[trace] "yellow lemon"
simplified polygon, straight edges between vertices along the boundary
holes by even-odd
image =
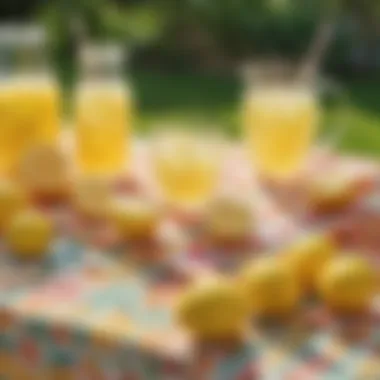
[[[73,193],[72,202],[76,210],[85,215],[91,217],[104,217],[107,215],[110,205],[112,192],[110,184],[102,178],[94,177],[82,179],[76,183]]]
[[[160,217],[160,213],[157,207],[150,201],[136,197],[129,197],[127,198],[122,198],[116,199],[112,202],[111,211],[111,218],[122,235],[128,238],[136,238],[151,236],[153,235],[158,225]]]
[[[321,234],[317,234],[308,236],[297,241],[289,247],[283,253],[283,261],[292,269],[302,288],[306,292],[312,292],[316,290],[317,278],[323,268],[331,259],[337,255],[338,250],[333,240],[329,236]]]
[[[27,210],[17,213],[11,221],[6,234],[6,242],[11,252],[18,257],[26,259],[31,259],[38,258],[46,254],[53,237],[53,224],[44,215],[32,210]]]
[[[311,205],[316,211],[327,212],[333,212],[338,211],[350,204],[350,202],[354,200],[357,194],[357,188],[354,182],[344,178],[331,177],[333,178],[314,181],[311,185],[309,191],[309,200]]]
[[[319,291],[322,298],[328,306],[334,309],[344,311],[363,311],[369,307],[372,301],[376,291],[376,273],[372,266],[365,259],[354,255],[350,256],[346,255],[334,259],[325,267],[319,278]]]
[[[205,227],[208,233],[213,237],[220,239],[240,239],[250,235],[254,228],[255,223],[254,216],[251,205],[243,199],[230,197],[222,197],[210,203],[206,211],[205,222]]]
[[[240,336],[247,325],[250,314],[250,309],[248,301],[244,294],[233,281],[223,278],[218,277],[216,278],[212,277],[195,283],[189,286],[182,295],[177,306],[177,315],[180,323],[196,336],[203,339],[216,339],[235,338]]]
[[[26,199],[25,195],[21,190],[21,189],[14,184],[10,182],[5,181],[1,181],[0,184],[0,231],[2,231],[7,225],[14,214],[26,206]]]
[[[59,198],[67,195],[69,190],[69,184],[70,180],[69,171],[69,166],[65,156],[57,147],[49,145],[41,145],[33,148],[23,157],[17,171],[17,177],[20,182],[28,191],[37,196],[51,198]]]
[[[249,296],[254,313],[261,315],[285,315],[294,311],[300,298],[300,293],[298,284],[291,269],[280,260],[275,258],[260,258],[255,260],[243,270],[241,277],[241,282],[246,292]]]

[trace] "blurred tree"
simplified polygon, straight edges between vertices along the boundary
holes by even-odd
[[[87,0],[62,0],[52,3],[42,11],[43,18],[47,23],[50,28],[54,30],[54,25],[65,26],[66,30],[56,34],[63,36],[65,33],[68,37],[72,33],[76,34],[78,39],[86,38],[91,39],[117,39],[121,41],[125,41],[131,44],[145,44],[155,40],[161,36],[167,22],[167,13],[158,7],[155,2],[144,1],[138,2],[133,1]]]
[[[73,51],[75,43],[84,38],[114,38],[125,42],[135,51],[137,60],[145,64],[158,65],[172,69],[208,67],[214,69],[230,69],[248,58],[277,55],[292,60],[304,59],[305,66],[317,67],[326,54],[327,47],[331,46],[327,59],[328,66],[341,68],[349,60],[354,34],[367,41],[371,49],[366,49],[366,59],[373,61],[373,46],[379,33],[380,1],[369,0],[182,0],[59,0],[48,4],[43,11],[43,19],[48,26],[57,52]],[[68,54],[60,54],[62,58]]]
[[[213,58],[226,63],[227,66],[235,65],[245,59],[260,56],[277,55],[288,58],[295,59],[301,56],[306,49],[312,36],[320,11],[317,0],[297,0],[293,1],[285,0],[187,0],[188,8],[187,14],[192,15],[194,23],[203,36],[203,40],[209,41],[209,47],[203,51],[206,57],[209,52],[209,61]]]
[[[380,67],[380,2],[375,0],[364,0],[360,1],[356,0],[347,0],[348,3],[352,12],[355,16],[352,22],[356,32],[355,37],[352,42],[352,56],[357,68],[361,69],[362,72],[368,71],[368,69]]]
[[[155,43],[161,36],[167,24],[167,12],[151,2],[145,1],[138,2],[134,1],[84,0],[60,0],[51,3],[41,9],[41,19],[48,28],[56,61],[62,66],[64,75],[73,71],[69,69],[73,64],[73,56],[77,45],[87,40],[115,40],[121,43],[125,43],[131,49]]]

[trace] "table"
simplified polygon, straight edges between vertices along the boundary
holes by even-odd
[[[338,321],[330,320],[321,306],[306,306],[289,325],[280,326],[273,323],[260,329],[253,328],[245,345],[235,349],[208,347],[195,351],[189,337],[176,326],[172,313],[173,304],[183,284],[165,273],[165,268],[154,268],[138,271],[121,264],[117,256],[66,238],[56,241],[51,257],[42,265],[22,264],[6,260],[6,253],[0,254],[3,261],[0,266],[0,378],[21,380],[58,379],[117,379],[124,380],[157,379],[170,380],[179,379],[252,380],[313,379],[380,380],[380,308],[376,301],[370,319]],[[242,194],[253,194],[258,199],[260,232],[266,242],[276,246],[300,232],[291,217],[283,214],[261,194],[253,179],[251,170],[246,167],[239,153],[233,152],[226,169],[224,184],[231,185]],[[367,339],[346,343],[340,339],[336,329],[346,328],[352,332],[367,329]],[[193,269],[195,277],[203,262],[191,252],[178,252],[178,259]],[[354,176],[358,171],[370,176],[378,172],[371,166],[362,166],[348,159],[342,167],[351,168]],[[139,171],[144,160],[139,155]]]

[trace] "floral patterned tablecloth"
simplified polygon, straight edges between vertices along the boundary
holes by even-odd
[[[380,380],[380,307],[374,303],[373,314],[365,318],[341,321],[330,319],[321,306],[315,305],[306,306],[290,323],[280,326],[273,323],[261,328],[255,328],[242,346],[237,348],[205,347],[195,350],[188,336],[178,328],[172,316],[173,304],[183,285],[175,279],[158,275],[153,271],[137,271],[123,265],[107,252],[96,251],[64,239],[56,243],[49,260],[41,265],[22,264],[6,259],[4,252],[0,253],[0,380],[86,379],[125,380],[155,379],[160,380],[190,379],[195,380],[249,380],[253,379],[276,380],[338,379],[347,380]],[[297,234],[298,230],[291,217],[284,215],[255,188],[251,171],[244,166],[238,153],[230,159],[226,171],[226,188],[232,184],[242,194],[255,194],[259,208],[260,235],[275,246]],[[373,176],[378,172],[370,165],[362,165],[348,159],[341,167],[355,175]],[[182,253],[184,262],[198,261],[199,257],[191,252]],[[350,332],[350,339],[344,339],[340,331]],[[322,160],[316,167],[323,167],[327,162]],[[139,166],[144,165],[145,160],[139,160]],[[194,276],[198,269],[194,264]]]

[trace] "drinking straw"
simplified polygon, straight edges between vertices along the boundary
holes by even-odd
[[[319,71],[323,58],[329,47],[333,39],[338,22],[341,0],[326,0],[325,5],[324,14],[322,20],[319,25],[308,49],[301,63],[299,70],[298,75],[301,80],[311,80],[315,79]]]

